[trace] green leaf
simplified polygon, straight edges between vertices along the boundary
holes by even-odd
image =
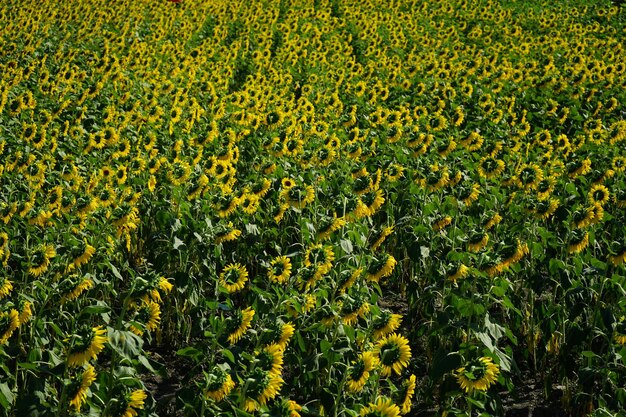
[[[4,409],[8,409],[11,404],[13,404],[14,399],[14,395],[10,389],[7,383],[0,383],[0,404]]]
[[[177,237],[174,237],[173,249],[174,248],[176,250],[181,246],[185,245],[185,243]]]
[[[230,350],[225,348],[225,349],[222,350],[222,353],[226,359],[230,361],[231,363],[235,364],[235,358],[233,354]]]
[[[341,239],[340,241],[340,245],[346,254],[349,254],[353,252],[353,246],[350,240],[346,239]]]
[[[123,278],[119,271],[113,264],[109,263],[109,266],[113,274],[117,279],[122,280],[123,280]]]
[[[101,314],[106,313],[111,311],[111,309],[109,306],[101,305],[91,305],[93,306],[88,306],[84,308],[83,309],[80,313],[79,316],[86,315]]]

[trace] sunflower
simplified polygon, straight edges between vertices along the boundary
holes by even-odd
[[[5,297],[9,295],[9,293],[13,290],[13,286],[12,283],[6,276],[2,275],[1,277],[0,275],[0,300]]]
[[[370,373],[376,366],[378,362],[378,359],[374,352],[365,351],[361,353],[356,361],[353,361],[348,371],[346,383],[347,388],[350,392],[357,393],[361,391],[369,379]]]
[[[486,247],[489,240],[489,235],[481,230],[474,230],[470,235],[468,242],[468,251],[473,252],[479,252]]]
[[[253,318],[255,314],[255,312],[250,306],[243,311],[239,310],[235,312],[233,316],[229,319],[227,324],[228,338],[227,337],[228,342],[232,344],[237,343],[245,333],[250,326]]]
[[[588,246],[589,242],[589,236],[588,232],[578,229],[572,230],[572,237],[568,245],[568,253],[573,254],[578,253],[584,250]]]
[[[497,381],[500,371],[498,365],[493,363],[492,359],[489,357],[481,357],[471,361],[466,365],[460,368],[455,371],[455,376],[460,386],[466,393],[471,395],[476,391],[487,391],[492,384]]]
[[[362,417],[398,417],[401,415],[399,407],[390,399],[383,397],[377,399],[375,403],[370,403],[368,407],[361,409],[359,416]]]
[[[392,234],[394,230],[394,226],[390,226],[383,228],[375,237],[374,241],[371,245],[370,247],[372,251],[376,251],[380,246],[386,239],[388,236]]]
[[[404,381],[401,388],[397,394],[398,399],[397,403],[401,405],[401,411],[400,411],[402,415],[408,414],[411,410],[412,400],[415,392],[416,384],[416,376],[411,374],[408,379]]]
[[[270,282],[284,284],[289,278],[291,274],[292,266],[291,262],[289,258],[285,256],[280,256],[275,258],[270,262],[270,266],[268,269],[268,278]]]
[[[31,257],[31,265],[28,270],[29,274],[38,277],[45,273],[47,271],[50,264],[50,259],[56,256],[56,251],[52,245],[39,245],[34,251]]]
[[[325,216],[317,230],[317,240],[322,241],[328,239],[334,231],[338,230],[346,224],[345,218],[339,218],[334,214],[333,217]]]
[[[88,389],[95,380],[96,376],[95,370],[93,366],[89,365],[80,376],[80,378],[72,381],[68,390],[70,401],[69,406],[78,412],[81,409],[82,405],[86,402]]]
[[[501,160],[491,156],[485,156],[479,161],[477,170],[480,176],[487,179],[491,179],[499,177],[504,172],[505,168],[505,163]]]
[[[470,187],[462,186],[462,187],[458,195],[458,199],[467,207],[471,207],[473,203],[477,200],[480,194],[480,184],[474,183]]]
[[[106,330],[99,326],[97,327],[84,329],[79,334],[75,334],[72,338],[72,344],[69,350],[68,357],[68,367],[74,367],[81,366],[88,362],[91,359],[96,359],[98,354],[103,350],[106,342],[107,341]]]
[[[608,202],[610,198],[610,194],[608,188],[601,184],[596,184],[591,187],[591,189],[588,194],[589,203],[593,205],[599,204],[598,205],[602,206]]]
[[[133,391],[129,394],[126,394],[123,401],[124,405],[120,414],[117,415],[120,417],[138,417],[138,410],[144,409],[145,402],[147,395],[144,390],[139,389]]]
[[[0,346],[6,343],[13,333],[19,326],[19,314],[17,310],[12,309],[8,312],[0,312]]]
[[[338,290],[337,290],[339,294],[345,294],[346,290],[350,288],[362,274],[363,270],[359,268],[351,272],[348,270],[343,270],[341,271],[337,281],[338,286]]]
[[[394,333],[393,333],[378,341],[374,351],[378,354],[380,363],[383,368],[381,374],[384,376],[390,376],[393,370],[398,375],[401,373],[402,369],[408,366],[408,363],[411,357],[411,351],[407,340],[404,336]]]
[[[225,242],[233,241],[237,239],[242,234],[241,230],[234,228],[233,223],[229,221],[226,225],[222,225],[222,229],[216,233],[215,239],[215,243],[218,244]]]
[[[374,258],[368,269],[366,278],[370,281],[379,282],[380,279],[390,276],[392,274],[397,262],[393,256],[389,254],[384,254],[378,258]]]
[[[33,313],[32,309],[32,305],[31,302],[23,299],[19,301],[19,306],[20,310],[18,318],[19,322],[19,326],[21,326],[25,324],[31,318]]]
[[[243,289],[248,279],[248,273],[245,266],[238,263],[230,264],[226,266],[220,275],[219,280],[219,285],[225,288],[228,293],[233,293]]]
[[[494,215],[490,217],[484,222],[484,226],[485,230],[491,230],[491,229],[502,221],[502,217],[499,213],[495,213]]]
[[[455,268],[452,268],[449,272],[447,278],[451,281],[456,285],[456,282],[460,279],[466,277],[469,272],[469,268],[465,265],[461,263]]]
[[[284,323],[276,321],[276,322],[270,324],[264,331],[261,338],[261,343],[268,345],[277,345],[280,349],[285,350],[289,342],[295,331],[295,328],[292,323]]]
[[[282,371],[283,363],[283,359],[284,349],[278,344],[270,344],[261,348],[261,350],[256,353],[256,360],[261,369],[270,373],[270,375],[280,375]]]
[[[615,325],[613,340],[617,343],[621,345],[626,345],[626,317],[622,316],[619,320]]]
[[[340,312],[342,316],[342,320],[346,325],[350,326],[354,325],[357,321],[359,317],[362,318],[369,312],[369,304],[359,297],[355,299],[348,297],[346,302],[342,302]]]
[[[204,391],[205,397],[217,402],[222,401],[225,397],[229,395],[232,390],[235,386],[235,383],[227,372],[216,366],[205,376],[207,377],[205,389]]]
[[[274,398],[279,392],[284,382],[280,376],[257,368],[249,374],[246,379],[248,383],[245,393],[246,398],[245,405],[245,411],[250,412],[257,410],[261,406],[266,405],[268,401]]]
[[[448,216],[441,216],[435,220],[432,224],[432,229],[435,231],[439,231],[450,225],[452,222],[452,217]]]
[[[402,315],[398,314],[394,314],[384,309],[379,316],[375,318],[372,324],[373,336],[374,340],[378,340],[394,332],[400,327],[402,319]]]
[[[335,257],[332,246],[324,246],[321,244],[315,244],[305,252],[304,259],[304,267],[316,267],[316,271],[315,274],[320,277],[332,269],[332,262],[334,261]]]
[[[271,416],[296,417],[302,417],[299,413],[303,408],[296,402],[292,400],[283,399],[279,402],[275,402],[275,404],[271,410]]]
[[[538,164],[523,164],[518,171],[515,180],[518,186],[526,191],[535,190],[543,179],[544,177],[543,172]]]
[[[315,192],[314,188],[310,185],[295,185],[281,191],[281,195],[289,206],[299,209],[302,209],[315,200]]]
[[[157,329],[160,323],[161,317],[161,312],[159,304],[153,301],[144,301],[142,305],[138,306],[135,315],[134,321],[140,324],[148,331],[153,331]],[[142,336],[144,332],[142,328],[136,326],[131,324],[129,329],[138,336]]]
[[[89,244],[86,239],[80,244],[71,250],[74,257],[67,269],[69,272],[85,264],[89,261],[96,251],[94,247]]]
[[[361,200],[367,209],[367,216],[373,216],[380,208],[384,204],[385,200],[382,189],[374,189],[376,190],[369,191],[365,193],[361,196]]]

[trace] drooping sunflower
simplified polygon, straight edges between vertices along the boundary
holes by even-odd
[[[447,275],[447,279],[451,281],[456,285],[456,282],[460,279],[466,277],[469,272],[469,268],[465,265],[463,263],[459,263],[458,265],[451,267],[448,271]]]
[[[143,301],[140,305],[136,307],[135,317],[132,320],[141,324],[147,330],[152,332],[158,328],[161,320],[161,310],[159,304],[151,300],[149,301]],[[129,330],[138,336],[142,336],[144,332],[144,329],[131,324]]]
[[[45,273],[48,269],[50,262],[51,258],[56,257],[56,252],[54,246],[47,244],[49,245],[41,245],[36,248],[33,252],[31,258],[31,265],[28,270],[29,274],[38,277]]]
[[[228,320],[227,325],[228,336],[227,338],[228,342],[232,344],[237,343],[245,333],[250,326],[255,313],[251,306],[242,311],[240,310],[235,312],[233,316]]]
[[[473,252],[479,252],[487,246],[489,239],[489,235],[485,232],[479,229],[472,231],[468,239],[468,251]]]
[[[621,316],[619,320],[615,324],[613,339],[616,343],[622,345],[626,345],[626,316]]]
[[[204,391],[205,397],[217,402],[222,401],[225,397],[229,395],[232,390],[235,386],[235,383],[227,372],[216,366],[208,373]]]
[[[378,362],[378,358],[374,352],[367,351],[360,353],[358,359],[352,363],[348,371],[348,376],[346,382],[347,389],[351,392],[356,393],[360,392],[367,382],[370,376],[370,372],[375,368]]]
[[[219,285],[225,288],[229,293],[233,293],[243,289],[248,279],[248,274],[247,270],[245,266],[238,263],[230,264],[226,266],[220,275],[219,280]]]
[[[572,237],[569,242],[568,247],[568,253],[573,254],[581,252],[588,246],[589,242],[589,235],[586,231],[579,229],[574,229],[572,232]]]
[[[273,374],[258,368],[257,368],[249,374],[247,379],[248,383],[247,388],[245,393],[246,399],[244,407],[247,412],[251,412],[257,410],[261,406],[266,405],[268,401],[276,397],[278,394],[284,382],[280,375]]]
[[[363,270],[359,268],[351,272],[349,270],[345,270],[341,271],[337,280],[338,288],[337,290],[339,294],[345,294],[346,290],[350,288],[362,274]]]
[[[374,340],[378,340],[394,332],[400,327],[402,319],[402,315],[398,314],[391,313],[390,311],[384,310],[373,320],[372,327]]]
[[[448,216],[442,216],[435,219],[435,220],[432,224],[432,229],[435,231],[439,231],[450,225],[452,222],[452,217]]]
[[[416,376],[412,374],[408,379],[403,382],[401,387],[397,394],[398,401],[397,402],[401,407],[400,411],[402,415],[408,414],[411,410],[412,400],[415,392],[416,384]]]
[[[32,317],[33,313],[32,308],[32,304],[30,301],[23,299],[22,298],[19,302],[19,317],[18,315],[19,326],[21,326],[25,324]]]
[[[283,284],[288,280],[291,274],[292,266],[291,262],[289,258],[285,256],[280,256],[275,258],[270,262],[270,266],[268,269],[268,278],[271,282]]]
[[[81,366],[88,362],[89,360],[96,359],[98,354],[103,350],[107,339],[106,334],[106,330],[100,326],[92,328],[84,328],[72,337],[67,361],[69,367],[74,367]]]
[[[3,274],[1,275],[0,276],[0,300],[5,297],[9,295],[9,293],[13,290],[13,286],[11,281]]]
[[[268,372],[272,375],[280,375],[282,371],[284,350],[282,346],[278,344],[270,344],[262,347],[256,354],[256,360],[260,368]]]
[[[12,335],[15,330],[19,327],[19,314],[17,310],[13,309],[7,312],[6,311],[0,312],[0,345],[5,344]]]
[[[389,398],[382,397],[377,399],[375,403],[371,403],[366,407],[361,410],[359,416],[362,417],[398,417],[401,415],[399,407]]]
[[[216,233],[215,239],[215,243],[218,244],[225,242],[233,241],[240,237],[242,232],[234,227],[233,223],[229,221],[220,231]]]
[[[370,217],[374,215],[382,206],[385,202],[385,199],[383,195],[383,191],[380,189],[375,189],[365,193],[361,196],[361,200],[367,208],[367,216]]]
[[[498,365],[494,363],[490,357],[481,357],[471,361],[466,365],[457,369],[454,373],[458,383],[465,392],[470,395],[477,391],[487,391],[491,385],[497,381],[500,370]]]
[[[79,411],[87,399],[87,393],[89,388],[96,378],[96,373],[94,367],[89,364],[86,369],[81,373],[79,377],[71,381],[70,386],[68,389],[68,396],[70,400],[69,404],[72,409]]]
[[[371,281],[378,282],[383,278],[390,276],[392,274],[397,262],[393,256],[389,254],[382,254],[380,257],[374,258],[372,262],[368,268],[366,278]]]
[[[398,375],[401,373],[402,369],[406,368],[411,357],[411,351],[407,340],[404,336],[394,333],[392,333],[379,341],[375,347],[375,351],[378,355],[380,364],[382,368],[381,374],[384,376],[390,376],[393,370]]]
[[[335,215],[332,217],[327,216],[322,220],[317,232],[317,241],[323,241],[329,238],[333,232],[343,227],[346,223],[345,219],[339,218]]]
[[[307,267],[315,266],[318,274],[322,275],[326,274],[332,267],[332,262],[334,261],[335,257],[332,246],[319,244],[315,244],[306,251],[304,257],[304,266]]]
[[[83,242],[78,241],[76,246],[72,247],[72,262],[68,265],[67,270],[71,271],[89,262],[89,261],[95,253],[96,249],[88,243],[86,239],[82,241]]]
[[[117,404],[121,404],[121,411],[117,415],[120,417],[137,417],[140,410],[144,408],[147,395],[145,391],[141,389],[137,389],[125,395],[123,401]]]
[[[264,331],[261,337],[261,341],[263,344],[270,345],[274,344],[285,350],[289,342],[295,331],[295,328],[293,324],[288,322],[284,323],[281,321],[276,321],[268,326]]]
[[[355,324],[359,318],[363,318],[369,311],[369,304],[361,297],[353,298],[347,295],[345,301],[341,304],[340,313],[342,317],[342,320],[346,325],[351,326]]]

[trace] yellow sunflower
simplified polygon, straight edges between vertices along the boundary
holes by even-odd
[[[466,365],[456,370],[455,374],[457,381],[461,387],[466,393],[471,395],[476,391],[487,391],[491,385],[497,381],[500,371],[498,365],[493,363],[492,359],[489,357],[481,357],[471,361]]]
[[[69,389],[68,389],[70,401],[70,407],[77,411],[81,409],[82,405],[86,402],[88,389],[95,380],[96,376],[95,370],[93,366],[89,365],[80,376],[77,380],[72,381]]]
[[[233,388],[235,387],[235,383],[227,372],[218,367],[214,367],[212,371],[207,376],[206,387],[204,391],[205,396],[210,399],[217,402],[222,401],[225,397],[229,395]]]
[[[236,343],[245,333],[250,326],[253,318],[255,314],[255,312],[250,306],[243,311],[239,310],[230,318],[227,324],[228,338],[228,342],[232,344]]]
[[[375,351],[378,355],[380,364],[382,366],[382,370],[381,374],[384,376],[390,376],[393,370],[398,375],[401,373],[402,369],[408,366],[408,363],[411,357],[411,351],[407,340],[404,336],[394,333],[379,341],[376,346]]]
[[[359,416],[364,417],[398,417],[401,415],[399,407],[390,399],[383,397],[377,399],[375,403],[371,403],[366,407],[361,410]]]
[[[383,310],[379,316],[375,318],[372,324],[373,333],[373,337],[376,341],[386,336],[391,333],[395,332],[400,326],[402,321],[402,315],[389,312],[390,311]]]
[[[408,379],[404,381],[401,388],[398,393],[398,403],[402,406],[400,411],[402,415],[408,414],[411,410],[412,400],[415,392],[416,384],[416,376],[411,374]]]
[[[249,374],[247,379],[248,383],[245,393],[246,399],[244,407],[247,412],[251,412],[257,410],[261,406],[266,405],[268,401],[276,397],[280,390],[284,381],[280,376],[257,368]]]
[[[0,312],[0,345],[5,344],[12,335],[15,330],[19,327],[19,314],[17,310],[12,309],[8,312]]]
[[[248,273],[245,266],[238,263],[227,265],[220,275],[219,280],[219,285],[225,288],[229,293],[233,293],[243,289],[248,279]]]
[[[268,278],[270,282],[284,284],[289,278],[291,274],[292,266],[291,262],[289,258],[285,256],[280,256],[275,258],[270,262],[270,266],[268,269]]]
[[[29,274],[38,277],[45,273],[47,271],[50,264],[50,259],[56,256],[56,251],[52,245],[41,245],[37,247],[33,253],[32,258],[31,265],[28,270]]]
[[[378,282],[382,278],[388,277],[392,274],[395,267],[397,263],[396,259],[390,254],[383,254],[380,258],[375,258],[369,267],[367,271],[367,279],[371,281]]]
[[[357,360],[353,362],[348,371],[348,376],[346,382],[347,389],[351,392],[356,393],[360,392],[367,382],[370,376],[370,372],[375,368],[378,362],[378,359],[374,352],[365,351],[360,354]]]
[[[98,354],[103,350],[107,339],[106,334],[106,330],[100,326],[92,328],[86,329],[73,337],[72,345],[69,350],[68,359],[68,367],[74,367],[81,366],[92,359],[96,359]]]

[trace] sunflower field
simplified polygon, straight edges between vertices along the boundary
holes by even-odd
[[[81,416],[140,417],[175,416],[288,417],[513,416],[541,404],[555,416],[626,416],[626,384],[626,10],[608,1],[356,0],[175,0],[2,0],[0,10],[0,416]]]

